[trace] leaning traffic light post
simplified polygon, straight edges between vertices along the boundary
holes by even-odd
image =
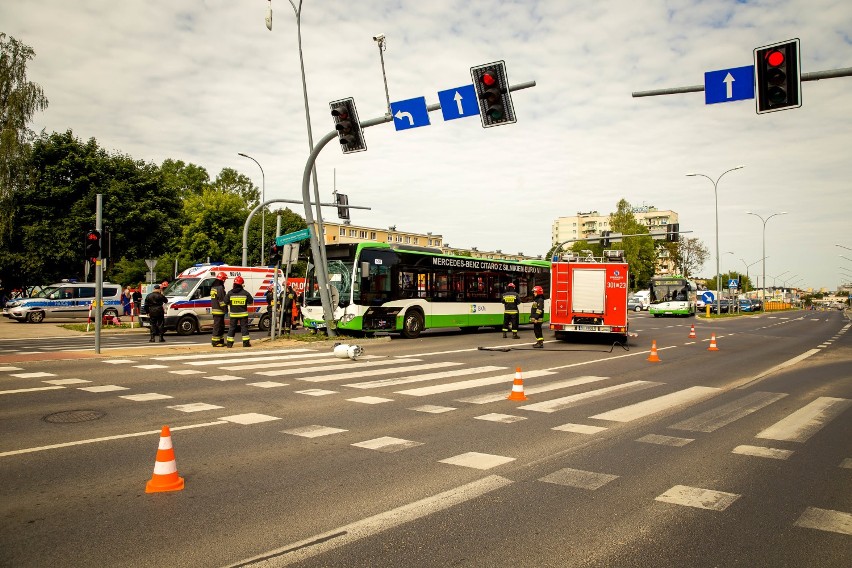
[[[331,140],[338,138],[344,154],[367,150],[362,129],[394,121],[394,117],[389,113],[377,118],[359,121],[353,98],[349,97],[330,103],[331,116],[334,120],[335,129],[317,141],[306,162],[302,180],[302,193],[306,223],[310,229],[311,256],[315,259],[323,258],[320,247],[325,245],[319,241],[323,234],[314,217],[310,202],[309,185],[312,169],[320,152]],[[514,85],[509,85],[505,76],[505,65],[498,61],[496,86],[499,90],[499,104],[495,98],[483,99],[491,105],[486,107],[486,112],[490,112],[495,125],[516,122],[509,92],[534,87],[536,81],[530,81]],[[317,280],[326,329],[329,336],[336,336],[327,266],[315,261]],[[427,105],[427,112],[441,110],[441,105],[436,103]],[[497,104],[503,105],[503,116],[498,116]],[[494,68],[494,63],[481,67]],[[484,106],[480,103],[480,111]]]
[[[801,107],[802,103],[801,90],[801,70],[799,50],[799,39],[795,38],[754,49],[755,93],[756,112],[760,114]]]

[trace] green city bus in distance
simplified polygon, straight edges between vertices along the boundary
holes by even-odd
[[[520,308],[520,323],[528,325],[533,286],[542,286],[545,292],[545,322],[550,320],[550,262],[542,260],[511,261],[486,259],[442,254],[438,248],[374,242],[326,245],[329,279],[332,286],[333,317],[338,330],[369,333],[396,332],[407,338],[417,338],[424,329],[457,327],[470,332],[484,325],[500,329],[503,321],[502,295],[509,282],[513,282],[522,300]],[[303,305],[304,325],[309,328],[324,328],[325,324],[313,265],[309,263]]]
[[[695,282],[681,276],[655,276],[651,278],[650,289],[650,302],[649,313],[655,317],[668,316],[695,316],[697,308],[697,286]]]

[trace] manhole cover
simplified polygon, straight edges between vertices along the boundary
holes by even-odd
[[[44,417],[43,420],[50,423],[76,423],[96,420],[102,418],[106,414],[103,412],[92,410],[71,410],[51,414]]]

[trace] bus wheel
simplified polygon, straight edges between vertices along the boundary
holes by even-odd
[[[198,325],[196,321],[193,317],[189,316],[185,316],[180,318],[177,324],[176,329],[178,335],[184,336],[192,334],[198,332]]]
[[[415,310],[409,310],[406,314],[403,321],[403,327],[401,332],[402,336],[408,339],[413,339],[418,337],[424,328],[424,319],[421,313]]]

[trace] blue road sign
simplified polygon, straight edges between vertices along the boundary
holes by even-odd
[[[705,104],[721,103],[754,98],[754,65],[722,70],[705,72]]]
[[[311,235],[309,228],[304,229],[276,237],[276,246],[282,246],[286,244],[304,240],[309,239]]]
[[[445,121],[471,116],[475,116],[479,115],[479,110],[475,88],[473,84],[470,84],[438,92],[439,101],[441,106],[441,110]]]
[[[394,126],[397,131],[430,125],[425,97],[415,98],[391,103],[391,113],[394,119]]]
[[[729,279],[728,284],[728,288],[738,288],[738,280],[736,279]]]
[[[702,294],[702,299],[706,304],[710,304],[714,302],[715,302],[715,296],[713,292],[711,291],[704,291]]]

